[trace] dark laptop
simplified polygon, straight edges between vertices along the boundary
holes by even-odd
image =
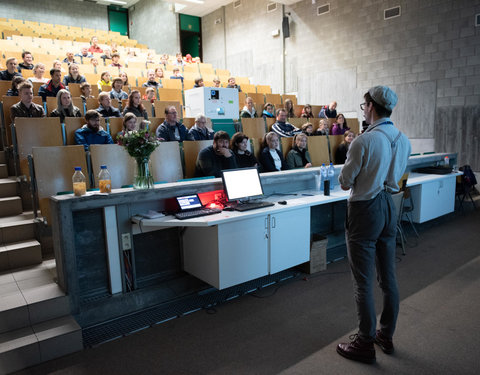
[[[219,213],[222,211],[220,209],[212,208],[208,208],[204,207],[198,195],[196,194],[190,194],[192,195],[182,196],[176,197],[179,207],[180,211],[174,214],[177,219],[182,220],[191,218],[204,216]]]

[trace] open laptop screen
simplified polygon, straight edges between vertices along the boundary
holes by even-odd
[[[226,170],[222,171],[222,177],[228,200],[244,200],[253,197],[258,197],[263,195],[263,190],[257,168],[253,167],[254,168],[247,168]]]
[[[201,208],[203,206],[197,194],[192,194],[192,195],[176,197],[177,200],[181,211],[197,208]]]

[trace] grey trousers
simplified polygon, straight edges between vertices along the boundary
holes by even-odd
[[[371,200],[349,202],[346,221],[346,240],[349,260],[354,282],[354,287],[359,325],[358,337],[367,342],[374,341],[376,330],[376,316],[373,292],[375,272],[376,267],[378,281],[383,293],[383,308],[380,320],[380,329],[386,337],[391,338],[394,334],[399,308],[399,296],[395,272],[396,230],[397,221],[394,204],[389,193],[383,191]]]

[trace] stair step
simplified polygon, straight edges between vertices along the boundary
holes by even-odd
[[[5,244],[7,245],[0,245],[0,271],[5,270],[28,266],[40,263],[42,262],[41,244],[36,240],[25,240],[21,241]]]
[[[25,328],[0,334],[0,372],[1,374],[17,371],[30,366],[82,350],[83,348],[81,328],[72,316],[64,316]]]
[[[22,206],[22,202],[20,197],[16,196],[12,197],[0,198],[0,217],[12,216],[21,214],[23,209]]]
[[[17,195],[17,183],[15,177],[11,177],[9,178],[1,178],[0,181],[0,198],[8,197],[12,197]]]
[[[6,164],[0,164],[0,178],[7,178],[8,176],[8,168]]]
[[[17,242],[25,240],[35,239],[35,224],[32,218],[27,220],[20,220],[2,223],[0,223],[0,246],[5,244]]]
[[[34,215],[33,211],[25,211],[20,214],[11,216],[1,217],[0,218],[0,224],[10,223],[10,222],[27,220],[34,219]],[[38,215],[41,215],[40,211],[38,211]]]

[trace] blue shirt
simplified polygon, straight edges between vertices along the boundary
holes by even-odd
[[[96,132],[93,131],[85,125],[83,127],[75,131],[75,143],[79,145],[84,145],[86,151],[88,150],[90,144],[114,144],[113,140],[109,133],[102,129],[101,129]]]

